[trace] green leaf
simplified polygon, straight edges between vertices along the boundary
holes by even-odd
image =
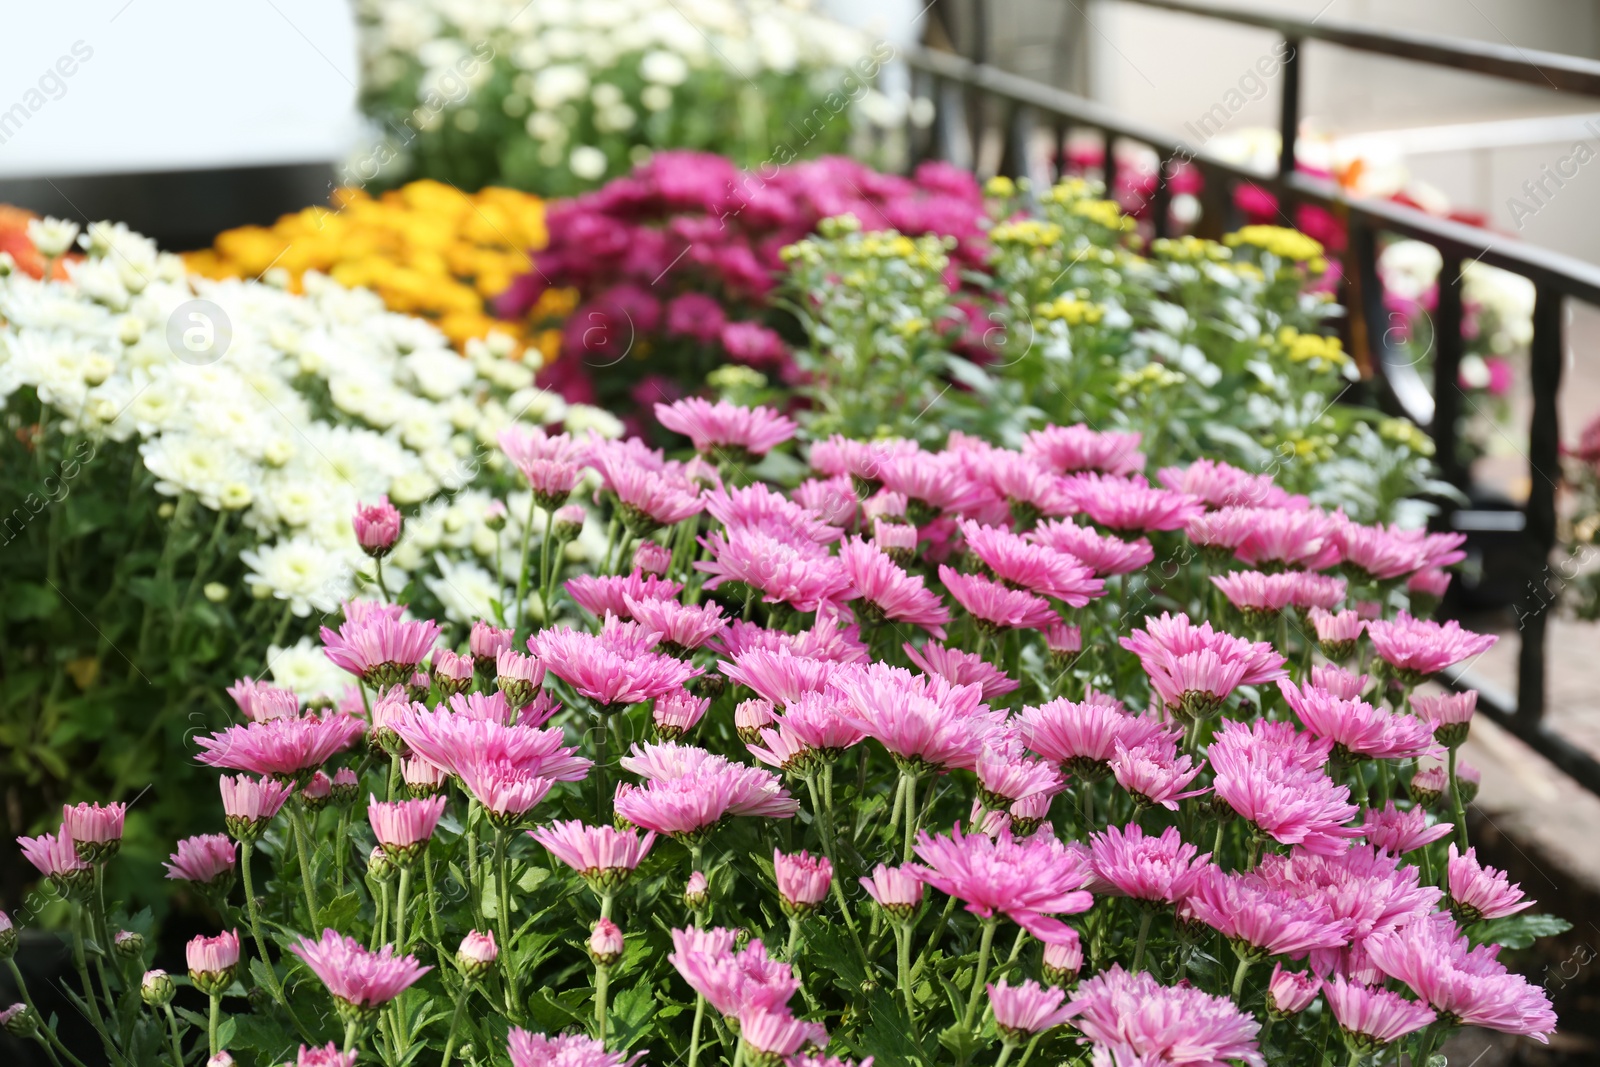
[[[617,993],[612,999],[609,1009],[609,1021],[613,1029],[613,1039],[617,1048],[627,1049],[646,1037],[652,1020],[665,1014],[658,1011],[653,985],[647,981],[636,981]]]
[[[951,1052],[960,1063],[969,1062],[979,1047],[978,1041],[968,1028],[956,1022],[939,1033],[939,1044]]]
[[[1557,916],[1539,913],[1522,913],[1477,923],[1467,928],[1466,932],[1473,946],[1490,943],[1498,944],[1510,949],[1521,949],[1529,947],[1537,939],[1561,934],[1573,928],[1571,923]]]
[[[336,897],[322,907],[319,917],[319,922],[321,926],[347,932],[359,914],[361,906],[361,897],[353,891],[349,891]]]
[[[19,621],[48,618],[60,608],[60,597],[51,587],[30,582],[8,583],[5,611],[7,617]]]

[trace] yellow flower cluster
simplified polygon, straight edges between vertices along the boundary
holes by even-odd
[[[998,175],[989,179],[984,186],[985,195],[999,199],[1009,199],[1016,195],[1017,189],[1016,183],[1009,177]]]
[[[1170,261],[1194,263],[1205,262],[1226,262],[1232,258],[1231,250],[1223,244],[1189,235],[1176,238],[1158,238],[1151,242],[1149,251],[1153,257]]]
[[[1108,230],[1131,233],[1136,230],[1137,224],[1135,218],[1123,214],[1121,208],[1114,200],[1104,200],[1086,199],[1073,202],[1069,209],[1072,214],[1082,217]]]
[[[222,232],[212,248],[185,255],[190,271],[210,278],[259,277],[269,271],[283,271],[296,292],[305,271],[325,272],[343,285],[373,289],[392,310],[431,318],[457,347],[498,332],[539,349],[544,360],[553,358],[559,346],[559,331],[547,328],[525,338],[521,325],[493,318],[486,305],[531,267],[529,253],[547,243],[543,200],[513,189],[487,188],[472,195],[440,182],[423,179],[375,198],[361,189],[336,189],[329,208],[313,207],[281,218],[271,227],[249,226]],[[576,300],[571,291],[550,291],[528,318],[540,324],[567,314]]]
[[[1265,225],[1250,225],[1225,236],[1224,243],[1231,248],[1246,245],[1258,248],[1281,259],[1305,264],[1307,271],[1313,274],[1322,274],[1327,268],[1324,248],[1318,241],[1294,229]]]
[[[1099,185],[1094,185],[1082,178],[1069,177],[1061,180],[1054,186],[1044,192],[1040,198],[1042,202],[1063,205],[1071,205],[1079,201],[1097,197],[1101,191]]]
[[[1186,381],[1187,377],[1183,372],[1173,370],[1161,363],[1150,363],[1138,369],[1124,372],[1113,389],[1118,396],[1126,396],[1136,391],[1143,392],[1162,389],[1177,385]]]
[[[989,236],[995,244],[1012,244],[1038,248],[1053,246],[1061,241],[1063,234],[1062,228],[1057,224],[1035,219],[1020,219],[998,223],[992,228]]]
[[[1329,461],[1335,457],[1334,446],[1338,441],[1337,435],[1309,433],[1301,428],[1289,429],[1279,441],[1275,450],[1280,457],[1314,462]]]
[[[1435,445],[1431,438],[1413,422],[1405,418],[1385,418],[1378,423],[1378,433],[1383,439],[1403,445],[1418,455],[1431,458],[1435,452]]]
[[[954,239],[931,235],[912,238],[892,230],[860,233],[858,222],[851,216],[823,220],[819,227],[822,239],[806,239],[780,250],[780,258],[785,262],[799,261],[813,266],[822,263],[826,253],[831,258],[860,261],[900,260],[918,269],[942,273],[948,262],[947,249],[953,246]],[[866,283],[866,273],[848,272],[842,279],[847,286],[860,287]]]
[[[1275,337],[1264,338],[1263,342],[1293,363],[1309,365],[1313,370],[1324,370],[1342,366],[1349,362],[1349,355],[1343,350],[1340,338],[1300,332],[1293,327],[1285,326],[1280,329]]]
[[[1048,321],[1063,321],[1070,327],[1086,324],[1098,324],[1104,316],[1104,308],[1100,305],[1087,300],[1088,291],[1080,291],[1074,294],[1063,294],[1052,301],[1041,303],[1035,306],[1035,314]]]

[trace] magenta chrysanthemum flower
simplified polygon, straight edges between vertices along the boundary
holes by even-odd
[[[1326,904],[1335,920],[1348,922],[1350,942],[1357,943],[1375,931],[1406,924],[1434,911],[1442,895],[1436,887],[1422,884],[1418,867],[1401,864],[1398,855],[1381,852],[1370,846],[1356,846],[1337,856],[1322,856],[1296,849],[1285,855],[1266,855],[1252,874],[1256,881],[1289,895]],[[1312,964],[1321,973],[1326,973],[1327,952],[1313,951]]]
[[[225,690],[233,699],[246,719],[253,721],[266,721],[275,719],[299,717],[300,709],[299,697],[291,691],[249,678],[241,678]]]
[[[1427,810],[1420,806],[1400,811],[1391,800],[1383,809],[1372,808],[1368,810],[1362,829],[1365,838],[1369,844],[1397,855],[1405,854],[1448,836],[1453,832],[1453,826],[1446,821],[1429,826]]]
[[[679,690],[654,698],[651,711],[652,722],[658,736],[670,740],[682,738],[696,726],[710,706],[710,698],[698,698],[686,690]]]
[[[1388,976],[1405,983],[1449,1025],[1478,1026],[1547,1041],[1557,1022],[1546,990],[1511,972],[1498,959],[1499,946],[1486,944],[1470,949],[1467,938],[1458,934],[1448,916],[1436,915],[1393,931],[1381,932],[1366,940],[1365,947],[1375,965]]]
[[[1402,611],[1394,621],[1374,620],[1368,624],[1367,632],[1377,654],[1396,669],[1402,680],[1408,684],[1416,684],[1461,661],[1480,655],[1497,642],[1496,635],[1481,635],[1464,630],[1454,619],[1443,623],[1416,619]]]
[[[1241,561],[1256,567],[1272,564],[1317,571],[1334,566],[1341,558],[1332,536],[1333,521],[1322,512],[1309,508],[1249,508],[1248,530],[1245,537],[1234,546],[1234,553]]]
[[[80,856],[90,862],[97,862],[115,853],[122,837],[127,804],[119,802],[104,805],[86,802],[75,805],[64,804],[62,810],[63,821],[62,828],[71,837]]]
[[[378,843],[391,857],[415,855],[432,836],[445,806],[446,799],[442,794],[430,798],[390,802],[379,802],[374,795],[369,797],[368,818]]]
[[[998,581],[1013,589],[1029,591],[1058,599],[1078,609],[1104,593],[1104,582],[1076,558],[1006,530],[963,519],[959,528],[970,552],[986,566]]]
[[[353,1067],[358,1057],[358,1050],[353,1049],[348,1052],[341,1051],[335,1043],[331,1041],[324,1046],[319,1047],[300,1045],[294,1067]]]
[[[1119,740],[1127,749],[1135,748],[1162,731],[1162,725],[1155,720],[1130,716],[1118,701],[1073,702],[1062,697],[1039,706],[1024,707],[1017,720],[1024,741],[1031,750],[1059,764],[1068,772],[1093,778],[1103,777],[1116,753]]]
[[[965,903],[967,910],[986,918],[1002,914],[1045,943],[1060,941],[1070,929],[1052,916],[1082,913],[1092,905],[1093,897],[1082,889],[1091,876],[1085,849],[1064,844],[1048,832],[1017,840],[1007,830],[992,838],[979,834],[965,836],[958,825],[949,835],[931,835],[923,830],[917,837],[915,851],[924,864],[917,872],[925,883]]]
[[[321,766],[334,754],[350,747],[366,728],[360,720],[346,714],[336,714],[326,718],[306,717],[235,725],[208,737],[197,738],[196,743],[205,751],[197,757],[200,762],[213,767],[247,771],[257,774],[293,777]]]
[[[1297,1014],[1308,1008],[1321,989],[1321,978],[1313,972],[1297,972],[1284,970],[1281,964],[1275,964],[1269,980],[1266,996],[1268,1011],[1276,1017]]]
[[[1209,995],[1190,985],[1162,986],[1147,972],[1128,973],[1115,963],[1109,969],[1082,982],[1067,1007],[1071,1020],[1097,1047],[1120,1051],[1122,1065],[1182,1064],[1197,1067],[1220,1067],[1239,1060],[1251,1067],[1265,1067],[1266,1063],[1255,1042],[1261,1025],[1226,997]]]
[[[90,866],[79,858],[73,840],[63,826],[55,835],[46,834],[31,838],[23,836],[15,838],[25,857],[46,877],[75,881],[90,870]]]
[[[275,778],[265,777],[257,779],[242,774],[235,776],[222,775],[218,779],[226,826],[230,834],[241,840],[252,840],[259,832],[280,810],[295,787]]]
[[[889,438],[864,442],[850,439],[836,433],[825,440],[814,442],[811,446],[808,455],[810,466],[820,473],[832,476],[849,476],[852,480],[875,487],[882,482],[881,469],[884,461],[891,456],[915,454],[921,450],[915,442],[900,438]]]
[[[926,525],[942,512],[960,512],[991,496],[992,491],[971,479],[959,455],[954,453],[935,454],[916,452],[888,456],[878,465],[879,475],[884,487],[894,493],[902,494],[907,500],[906,516],[919,526]]]
[[[1362,1053],[1370,1053],[1426,1026],[1435,1021],[1436,1013],[1425,1004],[1409,1000],[1387,989],[1350,982],[1340,974],[1324,982],[1322,991],[1332,1015],[1338,1023],[1347,1042]]]
[[[419,711],[414,708],[398,716],[393,723],[394,731],[414,753],[453,775],[460,776],[469,764],[503,761],[529,773],[557,781],[577,781],[585,777],[592,761],[576,755],[576,746],[566,746],[560,728],[539,729],[531,726],[507,726],[491,718],[481,718],[456,710]]]
[[[205,992],[218,993],[229,983],[240,959],[240,945],[237,930],[224,932],[212,937],[196,936],[186,944],[186,960],[191,980]]]
[[[704,498],[707,512],[727,528],[744,527],[760,530],[781,540],[823,545],[838,541],[843,534],[841,530],[818,517],[796,501],[760,483],[728,490],[719,488],[709,491]]]
[[[1279,613],[1290,604],[1297,577],[1292,573],[1265,574],[1257,571],[1237,571],[1224,575],[1211,575],[1210,580],[1235,608],[1242,612],[1247,620],[1256,623]]]
[[[1176,903],[1184,899],[1203,875],[1209,862],[1209,854],[1197,858],[1198,848],[1183,841],[1176,827],[1168,827],[1159,837],[1147,836],[1136,822],[1123,829],[1112,827],[1091,836],[1091,865],[1096,879],[1117,894],[1146,902]]]
[[[979,783],[979,793],[983,803],[993,807],[1008,807],[1020,800],[1042,795],[1046,800],[1062,791],[1066,784],[1057,763],[1027,758],[1020,741],[1002,742],[998,740],[980,751],[975,768]]]
[[[743,620],[733,620],[725,633],[712,645],[725,655],[736,659],[749,652],[758,650],[776,654],[786,652],[795,656],[835,663],[867,662],[871,658],[867,647],[860,639],[858,625],[822,612],[810,628],[793,634],[771,629]]]
[[[746,1043],[757,1062],[774,1061],[795,1055],[804,1047],[824,1048],[828,1040],[826,1028],[820,1024],[795,1018],[786,1008],[774,1010],[759,1006],[746,1006],[738,1014],[741,1039]]]
[[[1009,629],[1043,629],[1060,620],[1045,598],[1023,590],[1014,589],[978,575],[964,575],[941,563],[938,569],[940,581],[950,593],[974,619],[980,628],[992,633]]]
[[[1406,584],[1407,593],[1412,595],[1412,602],[1414,607],[1418,597],[1431,597],[1437,600],[1443,598],[1450,585],[1452,578],[1449,572],[1436,568],[1427,568],[1416,572],[1409,577]]]
[[[538,773],[530,767],[519,765],[508,760],[481,757],[475,754],[470,754],[457,762],[457,772],[466,791],[483,807],[490,822],[497,827],[511,828],[519,824],[527,814],[547,796],[553,785],[552,779]]]
[[[323,626],[320,632],[325,654],[332,663],[358,677],[370,687],[380,690],[408,681],[420,665],[428,660],[441,631],[437,623],[430,620],[403,620],[386,615],[374,613],[357,618],[348,618],[337,631]]]
[[[378,952],[371,952],[353,938],[343,936],[331,929],[325,929],[319,941],[302,936],[290,948],[325,985],[341,1009],[364,1014],[383,1005],[411,986],[432,968],[421,965],[412,955],[397,955],[393,946],[386,945]]]
[[[1310,950],[1336,947],[1349,942],[1352,922],[1336,918],[1327,902],[1315,897],[1300,897],[1250,874],[1225,874],[1215,868],[1207,868],[1192,886],[1180,912],[1222,933],[1241,957],[1258,961],[1274,954],[1302,959]]]
[[[636,830],[621,831],[609,826],[588,826],[576,820],[553,823],[529,832],[530,836],[559,860],[576,871],[600,894],[612,890],[625,882],[650,851],[656,839],[655,832],[648,832],[641,838]]]
[[[977,685],[981,688],[983,699],[987,701],[1018,689],[1020,683],[1004,674],[1000,669],[975,653],[968,652],[930,640],[919,649],[907,641],[902,647],[909,660],[927,675],[940,677],[954,685]]]
[[[1212,649],[1176,654],[1162,650],[1142,659],[1152,689],[1174,715],[1187,720],[1207,717],[1216,714],[1243,680],[1248,666],[1244,661],[1227,658]]]
[[[1131,748],[1120,740],[1114,741],[1114,753],[1109,763],[1112,774],[1119,786],[1131,795],[1138,804],[1152,806],[1159,805],[1175,811],[1180,800],[1204,794],[1206,789],[1184,790],[1201,772],[1202,765],[1195,763],[1189,754],[1178,754],[1178,737],[1162,731]]]
[[[861,883],[875,902],[891,915],[900,919],[908,918],[921,905],[923,898],[923,885],[918,868],[914,865],[892,867],[880,863],[876,866],[872,875],[860,879]]]
[[[369,557],[380,558],[388,554],[399,538],[403,517],[384,494],[375,505],[358,504],[352,517],[352,525],[358,544]]]
[[[1209,621],[1196,626],[1186,616],[1164,613],[1159,617],[1145,617],[1143,630],[1137,630],[1119,640],[1122,646],[1139,657],[1147,673],[1151,673],[1151,665],[1165,663],[1164,652],[1176,657],[1203,651],[1213,652],[1225,663],[1237,662],[1243,666],[1243,672],[1237,684],[1255,685],[1285,677],[1284,657],[1266,642],[1252,642],[1212,628]]]
[[[1511,915],[1530,907],[1534,902],[1525,898],[1519,886],[1509,883],[1505,872],[1479,864],[1474,847],[1461,856],[1453,843],[1449,846],[1448,883],[1452,908],[1469,923]]]
[[[625,620],[632,617],[627,600],[675,600],[683,588],[682,584],[651,575],[646,577],[639,569],[625,576],[606,576],[581,575],[568,580],[565,585],[567,592],[580,607],[598,619],[611,615]]]
[[[1141,570],[1154,560],[1154,549],[1148,540],[1143,537],[1128,541],[1113,535],[1103,534],[1087,526],[1079,525],[1069,520],[1052,520],[1039,524],[1027,536],[1035,542],[1077,559],[1100,577],[1127,574]]]
[[[551,1037],[512,1027],[508,1039],[508,1052],[513,1067],[631,1067],[643,1057],[643,1051],[630,1055],[624,1051],[608,1052],[603,1042],[579,1033],[572,1033]]]
[[[1035,1034],[1051,1029],[1067,1021],[1071,1012],[1062,1005],[1067,994],[1057,987],[1042,987],[1036,982],[1027,979],[1019,986],[1010,986],[1003,980],[986,985],[997,1028],[1007,1041],[1021,1042]]]
[[[954,685],[937,676],[921,676],[877,662],[869,667],[843,671],[835,676],[832,684],[847,699],[849,722],[884,746],[902,769],[916,773],[945,768],[972,769],[987,738],[1003,725],[1005,715],[982,704],[982,691],[978,685]]]
[[[1427,565],[1428,553],[1420,540],[1397,529],[1379,524],[1369,526],[1351,522],[1340,513],[1333,516],[1329,531],[1330,540],[1338,551],[1340,560],[1348,567],[1369,578],[1377,580],[1389,580],[1408,574]]]
[[[675,950],[666,957],[687,983],[724,1017],[737,1017],[751,1008],[782,1011],[800,984],[788,962],[770,959],[762,942],[754,939],[737,954],[732,951],[735,931],[720,928],[671,930]]]
[[[1061,478],[1036,458],[988,446],[979,447],[973,442],[973,447],[961,449],[970,477],[984,484],[1005,503],[1010,513],[1021,525],[1028,525],[1040,515],[1060,516],[1070,514],[1073,507],[1060,490]],[[956,438],[952,434],[952,447]]]
[[[1363,758],[1386,759],[1409,759],[1440,753],[1430,725],[1414,715],[1393,712],[1382,706],[1375,707],[1360,699],[1343,699],[1309,684],[1302,688],[1280,679],[1278,686],[1289,706],[1312,734],[1333,741],[1335,755],[1346,764]]]
[[[1194,496],[1151,487],[1140,477],[1125,478],[1098,474],[1079,474],[1063,482],[1063,491],[1079,510],[1088,515],[1096,524],[1118,532],[1147,533],[1152,531],[1181,529],[1193,518],[1203,513],[1205,505]]]
[[[1139,450],[1141,434],[1093,430],[1081,423],[1068,426],[1052,425],[1025,435],[1022,448],[1024,454],[1034,457],[1056,471],[1065,474],[1088,471],[1095,471],[1116,475],[1128,475],[1144,470],[1146,458]]]
[[[1344,578],[1303,571],[1288,572],[1293,580],[1289,603],[1302,611],[1323,610],[1331,609],[1345,599],[1348,584]]]
[[[696,451],[705,454],[720,450],[733,452],[734,461],[742,461],[744,456],[761,457],[777,445],[793,438],[798,428],[792,420],[767,407],[748,408],[721,401],[714,404],[699,398],[686,398],[670,404],[655,403],[654,412],[661,426],[689,437]]]
[[[668,463],[660,454],[634,443],[606,441],[591,434],[588,462],[600,473],[604,487],[615,499],[620,520],[632,535],[643,537],[665,527],[671,527],[700,512],[704,506],[699,487],[680,464]]]
[[[194,836],[177,841],[176,850],[165,865],[168,879],[184,880],[205,886],[232,880],[237,862],[237,845],[224,834],[210,834]]]
[[[789,854],[774,850],[774,876],[783,909],[788,914],[801,914],[811,911],[827,897],[833,877],[832,863],[825,857],[814,857],[805,851]]]
[[[1371,680],[1367,674],[1355,674],[1333,664],[1318,664],[1311,668],[1310,687],[1320,689],[1338,698],[1348,700],[1360,697]]]
[[[548,672],[554,674],[596,705],[606,714],[683,688],[688,681],[704,671],[674,657],[650,652],[620,653],[607,643],[604,633],[598,636],[566,627],[556,627],[541,631],[528,639],[529,650],[539,657]]]
[[[877,544],[858,538],[846,539],[841,545],[838,559],[849,584],[850,596],[858,600],[863,614],[876,623],[887,620],[921,627],[940,640],[945,637],[944,625],[950,618],[949,610],[937,593],[927,588],[922,578],[905,573]]]
[[[1274,484],[1271,475],[1252,473],[1219,461],[1202,458],[1194,461],[1186,468],[1168,467],[1157,471],[1157,478],[1166,488],[1198,497],[1211,508],[1244,507],[1267,509],[1285,508],[1292,502],[1289,494]]]
[[[852,584],[838,558],[813,541],[781,538],[761,529],[739,526],[705,536],[701,542],[713,559],[695,561],[694,568],[712,576],[703,587],[712,590],[729,581],[738,581],[761,593],[765,603],[787,603],[799,612],[815,611],[823,604],[846,600]]]
[[[1333,742],[1297,732],[1291,723],[1258,721],[1249,725],[1225,720],[1206,754],[1214,773],[1214,793],[1250,824],[1283,844],[1295,844],[1316,854],[1336,855],[1344,851],[1350,839],[1361,835],[1360,828],[1347,825],[1356,814],[1356,806],[1349,802],[1349,787],[1334,784],[1324,770]]]
[[[777,705],[787,705],[804,693],[821,691],[838,670],[837,662],[797,654],[785,649],[774,651],[758,648],[750,648],[733,654],[733,663],[719,662],[719,670],[733,682],[745,686],[761,697]]]
[[[1476,689],[1461,692],[1432,695],[1412,694],[1410,698],[1411,706],[1422,719],[1430,725],[1435,738],[1447,747],[1454,748],[1466,740],[1472,718],[1476,710],[1478,695]]]
[[[714,603],[699,605],[686,605],[672,599],[648,598],[640,599],[625,595],[625,603],[630,616],[649,632],[660,636],[659,650],[670,655],[680,655],[700,647],[723,632],[728,624],[720,606]]]
[[[771,773],[723,761],[675,778],[650,779],[642,788],[620,783],[613,802],[616,813],[634,825],[683,840],[698,840],[725,818],[740,815],[781,818],[792,817],[800,807]]]

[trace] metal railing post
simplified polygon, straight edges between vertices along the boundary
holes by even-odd
[[[1558,400],[1563,360],[1563,301],[1560,293],[1541,284],[1536,291],[1530,361],[1533,406],[1530,418],[1528,459],[1530,484],[1525,524],[1526,564],[1530,583],[1545,583],[1549,576],[1549,560],[1557,541],[1556,494],[1561,475]],[[1545,708],[1546,684],[1545,638],[1550,607],[1522,616],[1517,693],[1517,717],[1519,729],[1531,730],[1541,722]]]

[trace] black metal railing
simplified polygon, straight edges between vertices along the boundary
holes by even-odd
[[[1383,405],[1407,415],[1433,437],[1443,476],[1464,490],[1470,474],[1458,460],[1462,344],[1462,266],[1470,259],[1529,279],[1537,292],[1529,357],[1532,410],[1527,445],[1530,490],[1516,526],[1516,587],[1539,591],[1540,609],[1520,616],[1516,693],[1503,693],[1462,670],[1444,679],[1452,687],[1480,690],[1479,708],[1588,788],[1600,794],[1600,761],[1546,724],[1546,645],[1549,563],[1557,542],[1556,491],[1561,480],[1558,402],[1563,367],[1565,299],[1600,305],[1600,267],[1391,202],[1353,198],[1340,186],[1296,169],[1295,147],[1301,108],[1302,44],[1310,39],[1349,49],[1600,97],[1600,62],[1500,45],[1370,29],[1336,22],[1310,21],[1175,0],[1121,0],[1148,7],[1269,30],[1285,42],[1280,101],[1282,148],[1275,172],[1267,175],[1216,157],[1093,101],[947,52],[911,48],[901,55],[912,72],[913,97],[933,102],[932,121],[906,126],[909,162],[933,158],[1048,184],[1065,170],[1067,137],[1076,132],[1099,133],[1107,176],[1114,172],[1117,145],[1123,141],[1145,146],[1158,156],[1156,183],[1149,207],[1155,236],[1171,232],[1171,180],[1179,162],[1197,167],[1203,180],[1200,215],[1190,231],[1215,238],[1240,222],[1233,194],[1243,184],[1272,194],[1286,213],[1307,205],[1324,208],[1345,224],[1348,234],[1342,284],[1350,346]],[[1442,256],[1431,382],[1391,342],[1377,265],[1380,234],[1411,238],[1434,246]],[[1472,529],[1495,517],[1445,503],[1438,522],[1445,528]]]

